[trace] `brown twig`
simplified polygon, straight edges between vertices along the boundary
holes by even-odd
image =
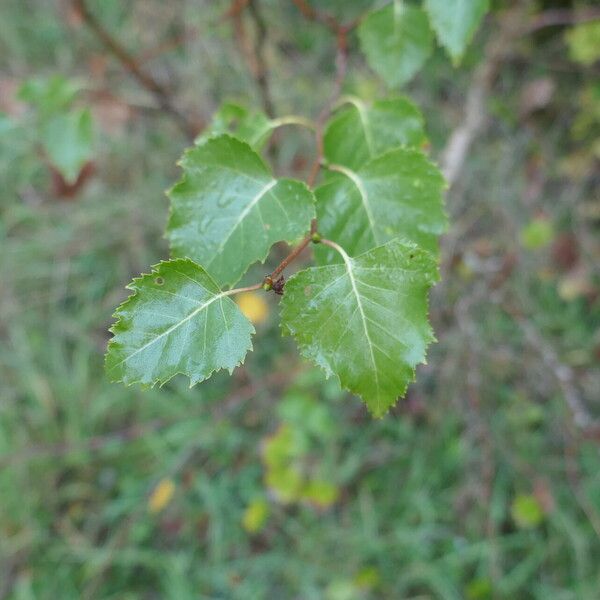
[[[229,9],[225,12],[221,18],[222,21],[232,18],[234,18],[241,14],[248,4],[250,0],[233,0],[233,1]]]
[[[196,29],[189,29],[161,42],[154,47],[144,52],[138,59],[138,64],[143,64],[151,61],[164,54],[172,51],[178,48],[188,41],[190,41],[196,37],[198,33]]]
[[[267,115],[272,119],[275,115],[275,111],[268,76],[268,69],[265,56],[265,44],[267,40],[267,27],[259,7],[258,0],[249,0],[248,6],[250,15],[255,25],[255,36],[254,51],[256,70],[254,74],[261,97],[264,110]]]
[[[289,264],[296,259],[305,248],[311,243],[312,239],[312,235],[307,235],[302,241],[291,253],[286,256],[267,278],[273,281],[277,279],[282,273]]]
[[[330,15],[314,8],[305,0],[292,0],[293,3],[307,20],[309,20],[323,24],[333,32],[336,33],[339,27],[339,25],[336,19]]]
[[[142,69],[133,55],[113,37],[89,9],[84,0],[72,0],[74,6],[88,26],[108,50],[138,82],[154,96],[160,107],[174,119],[183,133],[191,140],[195,137],[196,131],[192,124],[187,118],[175,105],[171,97],[169,90]]]

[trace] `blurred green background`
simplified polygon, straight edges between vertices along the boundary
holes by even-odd
[[[452,225],[443,242],[443,279],[432,294],[431,313],[438,339],[406,398],[382,420],[371,420],[362,404],[299,359],[294,344],[279,337],[276,296],[253,296],[242,299],[258,324],[254,351],[232,377],[221,374],[190,390],[182,377],[148,392],[108,383],[101,366],[113,309],[126,295],[125,284],[168,254],[163,232],[169,206],[163,192],[180,176],[175,162],[189,143],[174,120],[99,41],[68,0],[0,0],[0,599],[154,598],[177,599],[514,599],[600,599],[600,198],[598,193],[600,148],[600,23],[572,24],[575,9],[592,10],[594,2],[497,2],[457,70],[439,49],[404,92],[423,108],[433,156],[439,159],[452,132],[465,123],[466,99],[483,66],[496,62],[483,102],[486,117],[446,198]],[[247,59],[257,39],[256,20],[249,11],[228,16],[232,2],[205,0],[88,0],[92,13],[163,87],[198,132],[225,99],[261,108],[261,94]],[[275,112],[315,116],[332,89],[334,42],[325,28],[305,21],[291,2],[256,1],[267,29],[262,45]],[[288,128],[278,134],[268,154],[278,172],[305,177],[314,151],[309,133]],[[346,90],[371,100],[389,93],[365,64],[353,33]],[[348,21],[374,4],[367,0],[312,2]],[[524,35],[511,36],[511,23],[536,22]],[[248,282],[259,280],[269,268],[259,265],[248,274]],[[542,22],[548,14],[559,15],[556,25]],[[275,248],[273,267],[287,249]]]

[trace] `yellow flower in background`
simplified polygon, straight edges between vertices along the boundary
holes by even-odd
[[[148,500],[148,512],[155,514],[161,511],[169,504],[173,497],[176,487],[174,482],[170,479],[162,479],[156,486],[152,492]]]
[[[266,321],[269,315],[269,307],[263,296],[265,295],[255,292],[245,292],[237,296],[236,301],[242,313],[254,324],[260,324]]]

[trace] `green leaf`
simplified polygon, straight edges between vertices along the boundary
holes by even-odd
[[[426,15],[421,9],[396,2],[378,10],[370,12],[361,24],[358,31],[362,49],[370,66],[383,78],[390,87],[397,87],[409,81],[419,70],[433,51],[433,38]]]
[[[260,149],[266,142],[274,128],[273,122],[261,111],[251,111],[246,107],[233,103],[224,103],[214,114],[210,124],[207,128],[195,141],[198,146],[204,143],[210,138],[222,134],[229,134],[247,143],[254,148]]]
[[[50,161],[60,172],[67,182],[75,182],[82,168],[93,156],[93,130],[92,117],[89,110],[85,109],[58,115],[52,118],[43,126],[41,134],[42,143]]]
[[[467,46],[471,40],[483,17],[489,8],[489,0],[425,0],[425,8],[429,15],[432,26],[440,43],[445,47],[455,64],[459,63]]]
[[[359,98],[346,97],[351,106],[341,109],[336,116],[329,121],[324,134],[324,155],[327,161],[353,169],[357,169],[370,159],[398,146],[420,147],[426,142],[423,116],[417,107],[406,98],[401,97],[376,101],[371,106],[365,105]]]
[[[67,79],[61,75],[56,75],[46,78],[33,78],[25,81],[19,90],[19,98],[35,107],[41,119],[66,111],[74,100],[81,87],[80,83],[72,79]]]
[[[571,28],[566,32],[565,37],[568,44],[570,58],[574,61],[586,65],[591,65],[600,59],[600,19],[577,25]]]
[[[228,292],[222,292],[203,268],[188,259],[176,259],[156,265],[151,273],[135,279],[128,287],[134,292],[115,312],[116,323],[110,328],[114,335],[109,343],[105,363],[106,371],[112,381],[121,381],[127,384],[139,383],[147,385],[162,384],[178,373],[188,375],[191,386],[208,378],[215,370],[226,369],[231,371],[244,360],[247,351],[252,349],[251,338],[254,328],[228,296]]]
[[[444,211],[442,193],[445,184],[440,171],[419,150],[399,148],[373,159],[356,172],[343,166],[330,165],[333,174],[315,191],[317,199],[317,215],[320,233],[342,245],[352,257],[397,237],[403,237],[437,254],[438,236],[446,229],[447,219]],[[341,261],[337,253],[325,246],[318,246],[316,254],[319,265]]]
[[[519,494],[513,501],[511,507],[511,514],[513,519],[519,528],[526,529],[534,528],[541,524],[544,518],[544,514],[543,509],[538,500],[534,495],[526,494]]]
[[[282,326],[284,333],[294,336],[303,355],[330,374],[336,375],[344,388],[360,396],[375,416],[382,416],[406,390],[408,383],[414,379],[415,367],[425,359],[426,347],[434,338],[428,319],[427,292],[438,277],[437,262],[431,254],[409,243],[394,240],[352,259],[341,248],[342,264],[310,268],[296,273],[287,281],[282,302]]]
[[[234,285],[252,263],[265,260],[272,245],[278,241],[294,242],[307,232],[314,214],[314,196],[304,183],[289,179],[275,179],[259,155],[245,143],[223,134],[187,151],[180,162],[184,172],[183,179],[168,192],[172,203],[167,233],[174,256],[191,258],[204,266],[220,286]]]
[[[529,250],[535,250],[546,246],[551,243],[554,237],[554,228],[552,222],[548,219],[544,217],[537,217],[528,223],[520,232],[520,240],[522,245]]]
[[[261,498],[258,498],[253,500],[245,509],[242,519],[242,525],[247,532],[252,534],[260,531],[264,528],[265,524],[268,519],[270,511],[269,505],[265,499]]]

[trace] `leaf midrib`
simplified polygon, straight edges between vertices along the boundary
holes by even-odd
[[[240,214],[238,218],[234,223],[232,227],[226,236],[224,236],[217,250],[217,253],[223,252],[222,251],[235,231],[254,207],[278,182],[276,179],[272,179],[269,183],[264,186],[252,199]],[[214,262],[214,260],[210,263]]]
[[[368,194],[362,180],[356,172],[341,165],[333,164],[328,167],[331,171],[336,171],[347,177],[354,185],[358,191],[361,198],[364,209],[376,244],[379,243],[375,221],[372,211]]]
[[[352,264],[352,260],[342,248],[339,248],[340,253],[344,261],[346,268],[357,303],[361,318],[365,335],[369,348],[375,381],[377,402],[377,412],[380,412],[380,392],[379,377],[373,349],[374,344],[371,340],[367,324],[368,319],[367,318],[364,311],[360,294],[357,287]]]
[[[186,323],[217,300],[229,295],[230,291],[225,291],[215,295],[209,300],[203,304],[202,304],[187,316],[167,329],[167,330],[160,334],[112,367],[111,371],[119,367],[126,362],[155,343],[160,339],[170,334],[182,325]]]

